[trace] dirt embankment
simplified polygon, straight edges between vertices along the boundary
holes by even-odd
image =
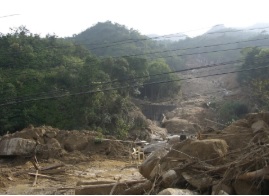
[[[75,194],[76,183],[80,181],[116,181],[120,177],[121,181],[130,180],[139,180],[144,178],[139,173],[134,163],[130,162],[129,157],[129,152],[131,148],[128,143],[118,141],[113,137],[106,137],[102,136],[98,133],[91,131],[69,131],[56,129],[49,126],[44,126],[40,127],[29,127],[15,133],[3,136],[0,141],[0,152],[2,156],[0,156],[0,194]],[[40,168],[39,174],[48,176],[38,176],[37,184],[33,187],[34,177],[36,170],[35,165],[36,163],[35,154]],[[59,168],[44,170],[43,169],[54,165],[60,164]],[[4,155],[12,152],[14,155]]]

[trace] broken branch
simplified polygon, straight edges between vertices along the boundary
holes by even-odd
[[[267,166],[263,168],[262,169],[251,172],[248,172],[241,175],[237,177],[237,179],[244,180],[250,180],[258,178],[263,178],[267,177],[268,174],[269,176],[269,166]]]
[[[33,186],[36,186],[37,182],[38,170],[36,170],[35,177],[33,184]]]
[[[40,169],[41,171],[53,169],[64,166],[64,164],[62,163],[56,163],[56,164],[45,167]]]
[[[119,177],[117,181],[111,190],[110,195],[112,195],[117,185],[119,184],[121,177]]]
[[[28,173],[28,175],[34,176],[38,176],[50,179],[57,180],[57,178],[51,176],[40,174],[32,173]]]

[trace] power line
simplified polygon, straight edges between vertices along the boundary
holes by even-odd
[[[188,98],[192,98],[202,96],[206,96],[204,95],[219,93],[229,91],[236,89],[239,89],[239,87],[233,87],[235,88],[225,89],[215,91],[211,91],[205,92],[203,94],[188,96]],[[152,104],[157,104],[164,103],[168,102],[175,101],[182,99],[181,96],[180,98],[168,99],[156,102],[152,102]]]
[[[129,39],[120,41],[112,42],[108,43],[111,45],[102,46],[104,47],[98,47],[101,48],[105,48],[112,47],[116,45],[122,45],[122,44],[135,42],[148,40],[153,38],[145,38],[141,39]],[[222,33],[230,33],[243,31],[250,30],[264,29],[268,29],[269,27],[268,25],[268,27],[254,28],[240,30],[226,31],[220,31],[208,33],[207,33],[203,35],[208,35]],[[40,48],[37,50],[47,49],[58,48],[62,48],[73,47],[71,46],[51,46],[47,47]],[[73,44],[73,46],[90,45],[92,44]],[[166,35],[162,36],[158,36],[154,37],[155,40],[156,39],[161,37],[165,37]],[[99,48],[92,48],[94,49],[90,49],[90,50],[97,49]],[[103,45],[105,44],[101,44],[99,45]],[[9,52],[10,53],[5,53],[7,54],[11,53]],[[184,50],[183,48],[182,50]]]
[[[75,96],[80,95],[97,93],[109,91],[135,87],[145,86],[159,84],[163,84],[167,83],[176,82],[184,80],[188,80],[207,77],[223,75],[228,74],[242,72],[256,70],[260,69],[269,68],[269,66],[262,66],[264,67],[259,67],[247,69],[244,69],[233,71],[221,73],[207,75],[194,77],[191,77],[183,79],[170,80],[155,82],[148,83],[142,84],[138,84],[131,86],[124,86],[113,88],[109,88],[101,90],[89,91],[74,93],[67,94],[51,97],[45,97],[34,99],[32,99],[17,101],[8,102],[0,104],[0,106],[12,105],[16,104],[21,103],[36,101],[54,99],[56,99],[69,96]]]
[[[221,66],[234,64],[243,62],[245,60],[239,59],[238,60],[230,61],[219,63],[210,64],[193,68],[189,68],[172,71],[168,72],[164,72],[150,75],[133,77],[125,79],[118,79],[111,81],[106,82],[102,82],[98,81],[94,82],[96,84],[77,86],[73,87],[70,89],[89,87],[98,85],[113,84],[111,83],[122,82],[132,81],[134,80],[147,78],[159,76],[164,75],[177,73],[189,71],[202,69],[206,68],[215,67]],[[68,90],[66,89],[67,90],[62,89],[48,92],[41,92],[41,94],[46,93],[55,93],[62,92],[64,91],[69,92],[70,88]],[[260,58],[256,58],[253,60],[257,60]],[[25,95],[28,96],[30,95]],[[17,97],[20,98],[22,97]]]
[[[140,54],[128,55],[127,57],[132,57],[145,55],[154,54],[170,52],[185,50],[195,49],[211,47],[223,46],[225,45],[236,44],[240,43],[256,41],[267,40],[269,39],[269,37],[265,38],[263,38],[251,40],[247,40],[234,42],[230,42],[222,44],[217,44],[201,46],[185,48],[181,49],[177,49],[167,50],[156,52],[152,52]],[[191,54],[181,54],[181,56],[184,55],[193,55]],[[202,53],[192,53],[195,54],[204,54]],[[125,57],[126,56],[119,56],[121,57]],[[119,57],[115,57],[113,58],[117,58]],[[238,48],[241,49],[243,48]],[[218,50],[221,51],[223,50]],[[207,53],[209,52],[204,52]],[[176,56],[178,56],[177,54]]]
[[[91,50],[106,48],[116,46],[125,44],[130,43],[143,41],[157,39],[164,38],[185,37],[185,35],[173,36],[181,33],[177,33],[175,34],[166,35],[162,36],[158,36],[150,38],[134,39],[130,39],[118,41],[108,43],[111,45],[102,46],[94,48],[91,48]],[[238,30],[222,31],[211,32],[203,34],[204,35],[209,35],[223,33],[231,33],[243,31],[248,31],[246,30],[252,31],[250,30],[268,29],[269,27],[262,27],[260,28],[254,28]],[[92,44],[82,44],[85,45],[92,45]],[[98,45],[105,45],[105,43],[101,44]],[[93,45],[97,45],[98,44],[94,44]]]
[[[179,72],[191,70],[193,70],[193,68],[189,68],[191,69],[180,70],[166,73],[162,73],[153,75],[146,76],[133,78],[129,79],[127,79],[127,81],[129,80],[140,79],[138,78],[153,77],[159,75],[174,73]],[[177,56],[188,55],[201,54],[213,52],[226,51],[230,50],[243,49],[241,48],[234,48],[232,49],[218,50],[206,52],[198,53],[193,53],[185,54],[175,55]],[[199,69],[207,67],[218,66],[218,64],[214,64],[212,65],[207,65],[203,67],[199,67],[196,69]],[[104,83],[100,83],[103,84],[113,83],[115,82],[126,81],[126,79],[122,79],[124,80],[118,80],[110,82]],[[225,45],[234,43],[232,42],[230,43],[221,44],[215,45],[217,44],[213,45],[203,46],[205,47],[212,46]],[[227,62],[230,64],[242,62],[243,61],[238,60],[233,62]],[[263,39],[255,39],[257,40],[253,40],[241,41],[242,42],[254,41],[261,40],[265,40]],[[64,91],[62,90],[56,90],[58,91],[53,91],[55,92]],[[172,56],[165,56],[168,57],[174,57]],[[235,43],[241,43],[239,42],[234,42]],[[16,75],[18,74],[13,74],[13,76]],[[166,52],[168,51],[164,51],[162,52]],[[29,73],[25,73],[23,74],[27,74]],[[221,65],[224,63],[219,64]],[[89,87],[89,85],[86,86]],[[164,58],[166,57],[161,57]],[[85,62],[80,62],[83,63]],[[266,39],[268,39],[267,37]],[[114,58],[116,58],[115,56]],[[18,75],[20,75],[19,73]]]
[[[10,15],[0,16],[0,18],[11,17],[12,16],[21,15],[19,14],[12,14]]]
[[[248,42],[265,40],[269,39],[269,37],[267,38],[256,39],[250,40],[246,40],[242,41],[232,42],[221,44],[206,45],[204,46],[194,47],[179,49],[167,50],[155,52],[151,52],[142,54],[131,55],[127,56],[118,56],[102,58],[100,59],[103,60],[111,58],[115,59],[122,58],[135,57],[147,55],[151,54],[158,54],[183,50],[197,49],[200,48],[213,47],[225,45]],[[204,54],[214,52],[230,51],[235,50],[246,48],[248,47],[238,47],[240,48],[225,49],[221,50],[216,50],[203,52],[189,53],[185,54],[173,55],[158,57],[156,58],[170,58],[178,56],[188,56],[193,55]],[[30,73],[22,73],[16,74],[12,73],[12,76],[19,75],[23,75],[28,74]],[[81,63],[79,63],[76,60],[75,64],[83,64],[85,62],[81,61]],[[46,69],[43,70],[55,69],[55,67],[52,68]],[[261,47],[264,46],[269,46],[267,45],[261,45]],[[249,46],[249,47],[253,47],[254,46]],[[92,60],[95,61],[95,60],[96,59]]]
[[[179,51],[184,50],[182,51],[187,50],[198,49],[203,48],[214,47],[228,45],[233,44],[237,44],[241,43],[257,41],[268,40],[269,38],[269,37],[264,37],[266,38],[260,38],[249,40],[245,40],[233,42],[224,43],[220,44],[215,44],[200,46],[192,47],[182,48],[166,50],[150,52],[138,54],[128,55],[116,56],[112,56],[112,58],[130,57],[139,56],[149,55],[162,53],[171,52]],[[27,53],[22,51],[21,51],[20,53]],[[5,54],[10,54],[10,52],[9,52]],[[72,47],[70,46],[64,46],[67,47]],[[49,49],[47,48],[41,48],[44,49]],[[18,53],[17,51],[16,53],[12,53],[14,54]],[[42,49],[37,49],[40,50]],[[1,53],[4,54],[6,53]],[[60,46],[59,48],[61,48]]]
[[[190,30],[183,32],[176,33],[172,34],[170,34],[159,36],[149,37],[138,39],[126,39],[114,41],[109,43],[110,44],[122,43],[123,45],[125,42],[128,43],[135,42],[149,40],[153,40],[163,38],[186,37],[185,33],[196,31],[204,29],[212,28],[212,26],[211,26],[209,27],[205,27],[197,29]],[[107,43],[102,43],[94,42],[96,43],[92,43],[89,45],[96,46],[100,45],[104,45]],[[82,40],[78,40],[81,41],[86,41],[90,39],[80,39]],[[218,25],[213,26],[214,27],[220,26],[222,24],[218,24]],[[143,35],[141,36],[145,36],[147,35]],[[174,36],[177,35],[179,36]],[[85,44],[88,45],[90,44]]]
[[[244,62],[245,61],[241,59],[237,59],[239,60],[230,61],[219,63],[210,64],[193,68],[189,68],[177,70],[176,71],[164,72],[156,74],[148,75],[144,76],[140,76],[124,79],[117,79],[112,81],[104,82],[97,81],[90,85],[88,85],[76,86],[68,89],[64,89],[56,90],[48,92],[42,92],[29,95],[29,94],[25,96],[21,97],[16,97],[19,98],[23,98],[28,97],[34,95],[45,94],[49,93],[49,94],[53,93],[52,94],[60,92],[69,92],[71,88],[72,89],[82,88],[95,86],[98,85],[103,85],[112,84],[118,82],[120,83],[125,82],[141,79],[159,76],[164,75],[177,73],[189,71],[202,69],[221,66],[228,65],[230,65]],[[255,58],[252,60],[258,60],[261,58]],[[4,92],[8,92],[11,90],[6,90],[8,91],[4,91]],[[215,69],[214,71],[216,71]]]
[[[79,88],[90,87],[98,85],[102,85],[111,84],[118,82],[120,83],[125,82],[141,79],[153,77],[164,75],[177,73],[189,71],[193,70],[197,70],[207,68],[221,66],[234,64],[239,63],[244,61],[242,60],[234,60],[236,61],[221,62],[223,63],[215,64],[210,64],[193,68],[188,68],[174,71],[166,72],[155,74],[143,76],[134,77],[126,79],[119,79],[111,81],[105,82],[95,82],[95,84],[78,86],[74,87],[64,90],[56,90],[48,92],[42,92],[29,95],[26,95],[26,97],[28,97],[33,95],[37,95],[47,93],[51,94],[51,93],[55,94],[53,93],[64,92],[62,91],[69,92],[71,88],[72,89],[76,89]],[[19,98],[24,98],[25,96],[21,97],[16,97]],[[4,91],[7,92],[9,91]]]

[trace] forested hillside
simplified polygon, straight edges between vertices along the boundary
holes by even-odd
[[[142,35],[137,31],[133,29],[128,29],[123,25],[118,24],[114,24],[109,21],[102,23],[98,23],[92,27],[82,32],[77,35],[74,35],[72,39],[76,42],[81,44],[90,50],[94,54],[101,56],[118,56],[144,53],[159,48],[159,45],[155,42],[148,40],[146,36]],[[144,41],[138,41],[142,39]]]
[[[100,132],[122,136],[126,135],[127,131],[133,127],[138,126],[143,126],[143,123],[137,123],[135,118],[129,115],[130,111],[134,111],[135,109],[128,97],[133,96],[144,99],[145,97],[150,100],[160,99],[177,94],[180,88],[177,81],[168,87],[163,88],[163,84],[158,82],[164,80],[179,79],[175,74],[166,74],[158,76],[152,76],[150,75],[171,71],[168,65],[162,60],[157,60],[152,62],[147,59],[133,57],[119,58],[100,58],[92,54],[85,47],[73,43],[53,35],[47,35],[44,39],[38,35],[30,33],[25,27],[20,27],[5,35],[1,33],[0,40],[0,95],[0,104],[1,108],[0,113],[0,131],[13,131],[24,128],[30,124],[37,126],[45,124],[64,129],[86,129],[91,128]],[[148,83],[156,83],[151,85],[157,90],[152,93],[148,89]]]
[[[267,65],[268,52],[266,48],[269,44],[269,34],[259,34],[240,31],[226,28],[215,31],[210,31],[206,34],[193,38],[188,38],[176,42],[156,41],[140,34],[139,32],[121,25],[106,22],[98,24],[71,38],[59,38],[55,35],[48,35],[44,38],[30,32],[24,27],[20,27],[0,36],[0,91],[1,95],[0,100],[0,130],[13,131],[20,129],[30,124],[37,125],[47,124],[64,129],[86,129],[91,128],[100,132],[124,136],[130,130],[136,126],[144,126],[143,123],[135,123],[135,118],[129,115],[136,108],[130,101],[130,97],[153,101],[160,101],[177,96],[180,90],[179,77],[173,70],[180,70],[187,68],[240,59],[243,65],[237,64],[236,69],[263,66]],[[259,100],[258,104],[266,106],[268,102],[268,81],[266,73],[262,69],[248,73],[239,73],[238,77],[241,85],[254,93],[253,98]],[[250,48],[254,46],[261,46],[265,49],[257,48]],[[250,60],[257,57],[254,62]],[[170,81],[168,86],[166,81]]]
[[[165,62],[170,65],[170,69],[177,70],[185,68],[184,66],[184,62],[180,56],[176,56],[181,53],[172,53],[171,51],[163,52],[167,50],[166,42],[159,42],[153,39],[141,34],[137,31],[133,29],[129,29],[123,25],[117,24],[108,21],[103,23],[98,23],[94,26],[76,35],[71,38],[66,38],[69,40],[73,40],[75,43],[84,45],[87,48],[94,54],[98,56],[105,57],[109,56],[116,57],[128,56],[137,57],[148,58],[146,59],[154,60],[158,58],[165,59]],[[177,54],[172,56],[171,54]]]
[[[186,37],[186,39],[175,41],[165,41],[160,39],[166,36],[156,37],[147,37],[132,29],[129,29],[123,25],[117,24],[108,21],[103,23],[99,23],[92,27],[68,39],[72,40],[76,43],[84,45],[87,48],[94,54],[104,57],[109,56],[130,56],[143,57],[149,59],[163,58],[172,70],[180,70],[192,66],[204,65],[212,63],[218,63],[241,59],[241,55],[240,50],[246,47],[260,46],[267,47],[269,46],[269,35],[264,31],[265,33],[256,32],[258,30],[262,31],[264,29],[262,28],[246,30],[242,29],[227,28],[223,26],[217,28],[214,27],[204,34],[193,38]],[[179,33],[179,34],[167,36],[174,39],[178,36],[179,39],[183,35]]]

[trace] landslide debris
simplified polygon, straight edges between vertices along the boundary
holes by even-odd
[[[236,121],[222,130],[210,130],[200,131],[198,137],[184,140],[163,141],[142,163],[139,167],[139,172],[144,178],[139,177],[135,180],[127,179],[124,181],[118,176],[111,181],[83,181],[84,185],[78,184],[74,187],[75,194],[87,194],[100,193],[104,190],[106,194],[114,193],[115,194],[269,194],[269,169],[268,165],[269,157],[269,113],[254,113],[248,115],[243,119]],[[37,155],[38,159],[44,159],[51,160],[53,157],[65,163],[70,163],[75,165],[82,161],[88,162],[97,155],[101,155],[118,158],[129,155],[128,148],[124,142],[120,142],[111,136],[100,138],[100,134],[92,131],[68,131],[60,130],[47,126],[40,127],[29,127],[19,132],[3,136],[0,141],[0,151],[2,156],[7,156],[11,149],[6,150],[8,145],[14,148],[12,152],[21,152],[20,156],[30,156],[32,152]],[[13,170],[9,168],[1,168],[3,175],[0,175],[1,182],[0,189],[6,190],[6,186],[15,179],[7,174]],[[29,180],[30,177],[26,174],[25,178]],[[27,151],[23,152],[24,146]],[[94,179],[99,175],[95,174]]]
[[[187,189],[200,194],[268,194],[269,176],[269,169],[268,165],[269,157],[269,113],[253,113],[248,115],[243,119],[236,121],[221,131],[201,132],[198,139],[188,139],[182,142],[173,143],[169,148],[165,147],[156,151],[152,154],[143,162],[139,168],[141,174],[155,185],[154,192],[156,194],[166,188]]]
[[[16,132],[12,134],[4,135],[0,140],[0,156],[8,156],[12,155],[17,156],[17,155],[24,156],[31,156],[36,155],[39,159],[43,159],[56,158],[60,160],[68,161],[68,156],[73,160],[74,154],[78,154],[78,159],[81,159],[83,155],[85,159],[90,159],[91,156],[98,154],[98,155],[111,156],[111,157],[116,156],[128,156],[128,152],[124,146],[124,144],[116,140],[114,137],[110,136],[105,137],[101,135],[97,132],[85,130],[80,131],[76,130],[70,131],[65,130],[61,130],[48,126],[36,127],[31,126],[26,128],[21,131]]]

